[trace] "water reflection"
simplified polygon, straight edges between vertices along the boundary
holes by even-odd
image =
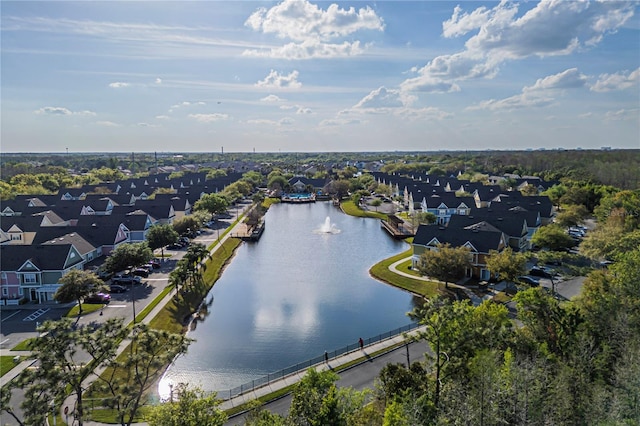
[[[302,205],[281,204],[272,206],[266,216],[266,228],[260,242],[241,245],[234,258],[208,296],[213,303],[208,306],[189,333],[189,337],[196,339],[185,356],[178,358],[168,371],[163,386],[169,381],[176,383],[184,382],[200,386],[206,390],[227,390],[267,374],[354,342],[360,337],[371,337],[405,325],[410,322],[406,314],[412,307],[411,295],[370,278],[368,270],[375,262],[405,250],[406,244],[392,239],[382,230],[377,220],[348,217],[328,203]],[[341,231],[333,235],[313,232],[323,223]]]

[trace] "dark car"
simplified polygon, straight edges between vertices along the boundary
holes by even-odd
[[[149,270],[148,270],[145,268],[140,267],[138,268],[133,269],[131,273],[136,276],[142,277],[146,277],[145,278],[149,276]]]
[[[129,290],[128,289],[128,288],[124,286],[117,284],[111,284],[110,287],[110,292],[113,293],[123,293]]]
[[[546,278],[552,278],[554,275],[553,270],[546,268],[534,266],[535,267],[530,268],[529,275]]]
[[[84,303],[87,304],[100,304],[109,303],[112,297],[108,294],[99,292],[101,293],[96,293],[88,296],[84,298]]]
[[[518,279],[521,282],[527,284],[531,286],[539,286],[539,280],[529,276],[519,276]]]
[[[157,259],[153,259],[148,262],[148,263],[152,268],[153,269],[157,269],[161,268],[161,264],[160,261],[156,260]]]

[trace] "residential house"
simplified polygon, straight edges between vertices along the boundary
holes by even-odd
[[[427,251],[438,250],[438,246],[442,244],[448,244],[453,247],[468,247],[470,251],[471,261],[471,267],[466,270],[466,277],[475,278],[481,280],[488,280],[490,277],[490,273],[486,266],[487,257],[492,250],[500,252],[507,246],[507,240],[503,232],[492,230],[468,229],[451,228],[438,225],[420,225],[414,238],[412,245],[413,249],[412,262],[412,267],[417,268],[421,261],[421,255]]]
[[[2,260],[2,271],[0,275],[0,293],[4,304],[17,304],[20,299],[24,299],[41,303],[53,300],[53,296],[60,286],[58,282],[60,278],[73,269],[82,270],[85,261],[73,244],[54,245],[0,246],[0,256]]]

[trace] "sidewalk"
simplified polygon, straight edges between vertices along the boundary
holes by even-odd
[[[357,349],[334,358],[330,358],[327,362],[323,362],[310,367],[320,371],[332,370],[336,371],[348,364],[355,363],[346,368],[356,368],[358,365],[366,362],[373,357],[374,358],[391,349],[406,342],[403,334],[366,346],[362,349]],[[301,380],[306,373],[308,369],[304,369],[293,373],[281,379],[269,383],[253,390],[234,397],[223,402],[219,408],[226,410],[236,407],[272,393],[294,384]],[[425,327],[420,327],[407,333],[409,335],[414,335]]]

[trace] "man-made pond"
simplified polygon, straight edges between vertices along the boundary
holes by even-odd
[[[405,313],[412,309],[412,295],[373,279],[367,271],[374,263],[407,249],[406,243],[392,239],[381,227],[378,220],[351,217],[344,214],[330,203],[309,204],[276,204],[265,214],[266,230],[258,243],[242,243],[234,258],[208,296],[210,304],[203,320],[196,323],[188,335],[197,341],[192,343],[187,354],[177,359],[166,373],[163,383],[186,383],[199,386],[207,391],[221,391],[230,389],[270,373],[356,342],[361,338],[372,337],[411,323]]]

